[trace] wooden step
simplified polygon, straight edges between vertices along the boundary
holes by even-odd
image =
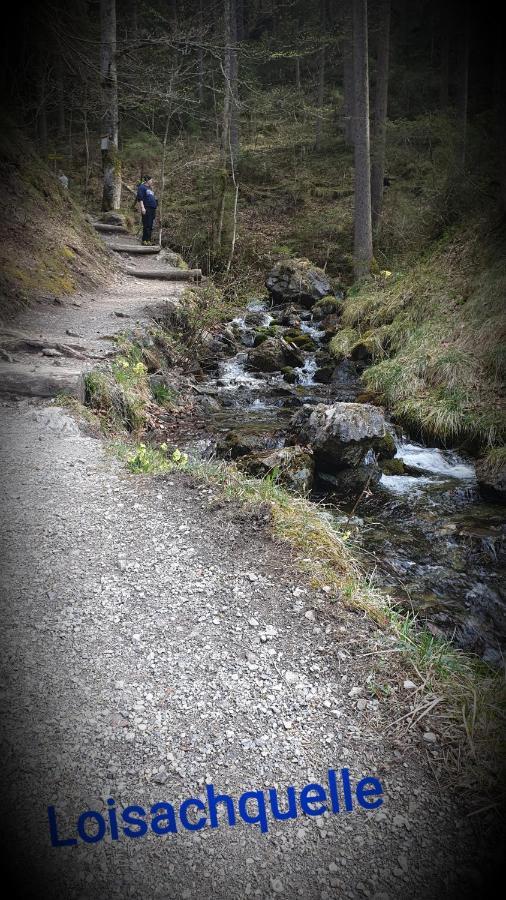
[[[51,366],[39,366],[32,368],[30,364],[0,363],[0,393],[26,396],[43,397],[54,397],[61,393],[72,396],[84,403],[85,389],[84,375],[82,370]]]
[[[124,226],[120,226],[114,225],[98,222],[94,222],[93,226],[95,230],[102,233],[123,234],[129,234],[130,232]]]
[[[110,249],[119,253],[126,253],[134,255],[141,255],[158,254],[161,249],[159,246],[145,246],[133,244],[131,245],[109,244]]]
[[[202,269],[181,269],[175,268],[157,269],[143,270],[130,267],[126,267],[126,273],[131,276],[143,279],[152,279],[174,281],[189,281],[193,280],[200,281],[202,277]]]

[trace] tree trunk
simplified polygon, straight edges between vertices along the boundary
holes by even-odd
[[[459,167],[463,170],[466,164],[467,140],[468,91],[469,69],[469,42],[470,38],[469,29],[469,2],[465,1],[462,5],[461,33],[460,35],[459,58],[459,66],[457,96],[457,116],[459,135],[458,143],[457,162]]]
[[[103,123],[101,149],[102,153],[103,181],[102,211],[119,209],[121,204],[121,164],[118,153],[118,138],[119,122],[116,59],[116,5],[115,0],[100,0],[101,44],[100,62],[102,113]]]
[[[238,93],[239,89],[238,76],[237,30],[237,0],[230,0],[230,93],[231,97],[230,108],[230,145],[233,167],[237,164],[239,157],[240,142],[239,129],[239,98]]]
[[[388,96],[390,26],[391,6],[391,0],[381,0],[379,9],[380,17],[378,35],[376,85],[373,122],[371,170],[371,195],[372,221],[373,231],[378,228],[381,215],[383,199],[386,135],[386,127]]]
[[[176,31],[178,26],[178,19],[177,0],[169,0],[168,4],[169,8],[169,19],[173,30]]]
[[[296,89],[300,94],[301,89],[301,85],[300,62],[300,58],[298,55],[295,59],[295,75]]]
[[[65,138],[66,130],[65,107],[64,94],[64,76],[61,56],[58,52],[56,55],[56,77],[57,99],[58,129],[58,137],[61,141]]]
[[[47,154],[48,144],[47,111],[46,98],[46,74],[45,70],[39,78],[38,95],[37,122],[37,130],[38,140],[43,154]]]
[[[450,26],[448,9],[444,7],[442,11],[441,32],[440,57],[440,107],[442,111],[447,110],[449,101],[449,28]]]
[[[132,41],[137,41],[138,37],[138,0],[130,0],[130,18],[131,26],[130,31]]]
[[[352,26],[352,13],[350,0],[346,0],[345,4],[343,52],[343,130],[345,143],[351,147],[353,143],[354,88],[353,57]]]
[[[161,173],[160,199],[159,208],[159,246],[162,247],[163,214],[164,210],[165,175],[167,146],[170,124],[172,116],[172,104],[171,102],[167,116],[162,148]],[[172,82],[169,89],[172,93]]]
[[[494,101],[494,106],[496,125],[496,138],[498,154],[500,194],[500,200],[503,211],[506,212],[506,68],[504,60],[503,35],[500,30],[498,30],[495,43]]]
[[[315,146],[316,150],[321,150],[322,126],[325,85],[325,44],[324,44],[326,24],[326,0],[320,0],[320,37],[321,45],[319,53],[318,93],[317,104],[318,111],[316,125]]]
[[[245,31],[244,22],[244,0],[236,0],[236,4],[237,8],[236,12],[237,14],[237,41],[240,42],[244,40]]]
[[[368,38],[367,29],[367,0],[353,0],[353,49],[354,71],[354,125],[355,197],[354,222],[354,265],[355,277],[359,278],[369,273],[373,254],[372,241],[371,194],[369,112]]]
[[[224,42],[225,50],[223,70],[224,78],[224,96],[222,126],[221,145],[222,158],[225,164],[228,157],[229,136],[230,124],[230,116],[231,94],[230,89],[231,59],[230,44],[231,40],[230,27],[230,6],[231,0],[224,0]]]
[[[202,44],[203,40],[203,5],[202,0],[199,1],[199,36],[198,59],[198,77],[197,90],[199,103],[202,105],[204,101],[204,53]]]

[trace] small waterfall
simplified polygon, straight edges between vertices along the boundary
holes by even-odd
[[[311,323],[301,321],[300,326],[300,330],[304,333],[311,337],[315,342],[320,342],[325,334],[325,330],[321,330]]]
[[[247,387],[255,390],[259,390],[263,387],[263,383],[245,370],[245,365],[247,358],[247,353],[243,350],[234,357],[230,359],[222,360],[219,364],[219,379],[221,388],[228,388]]]
[[[297,373],[299,384],[305,386],[313,386],[316,384],[314,380],[314,375],[318,367],[318,365],[314,356],[308,356],[302,367],[298,367],[293,370]]]
[[[402,460],[405,464],[422,472],[459,480],[474,480],[475,476],[474,467],[464,461],[453,451],[443,451],[439,449],[425,447],[412,443],[400,442],[397,451],[397,457]]]
[[[395,475],[387,475],[383,474],[380,480],[380,485],[386,489],[398,494],[400,494],[423,491],[424,486],[433,483],[433,479],[425,476]]]

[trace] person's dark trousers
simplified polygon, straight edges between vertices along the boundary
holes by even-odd
[[[143,242],[151,240],[151,237],[153,225],[156,214],[156,208],[146,207],[146,210],[142,217],[143,230],[142,239]]]

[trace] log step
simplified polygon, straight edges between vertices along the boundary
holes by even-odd
[[[114,225],[98,222],[94,222],[93,226],[96,231],[104,233],[121,234],[129,234],[129,232],[124,226],[120,226]]]
[[[0,393],[40,397],[54,397],[61,393],[72,396],[83,402],[85,397],[85,385],[83,372],[75,369],[65,369],[61,367],[39,367],[32,371],[28,365],[9,363],[0,365]]]
[[[109,244],[110,249],[119,253],[126,253],[140,255],[158,254],[161,249],[159,246],[146,246],[131,244],[133,245],[119,245]]]
[[[142,270],[130,267],[126,267],[126,272],[128,275],[139,278],[164,280],[173,281],[178,281],[195,280],[200,281],[202,277],[202,269],[182,269],[174,268],[158,269]]]

